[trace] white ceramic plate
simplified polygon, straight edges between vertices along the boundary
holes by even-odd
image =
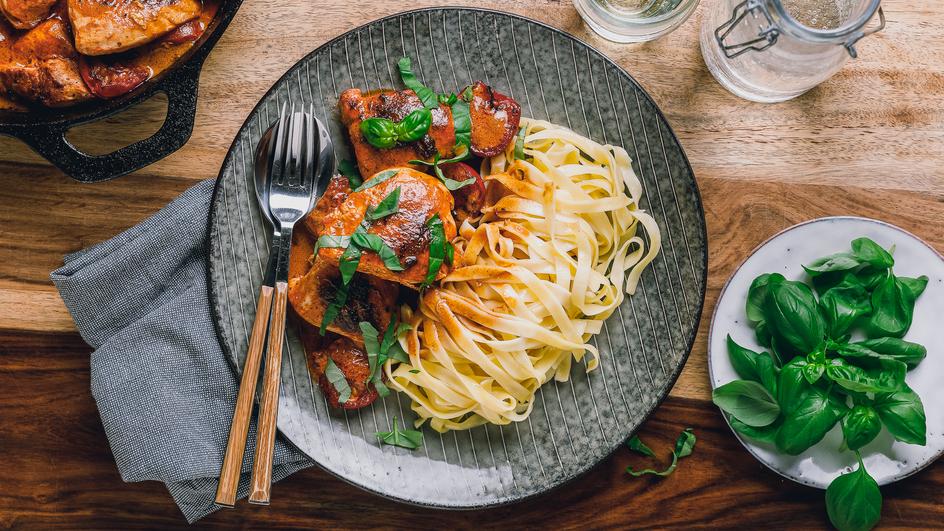
[[[894,245],[895,273],[902,276],[929,276],[929,282],[925,291],[917,300],[912,327],[904,339],[922,344],[928,349],[928,356],[918,367],[907,374],[907,384],[921,396],[927,418],[927,445],[922,447],[896,441],[884,428],[878,437],[861,450],[867,470],[882,486],[913,474],[932,462],[944,452],[944,388],[941,378],[944,373],[944,341],[941,334],[944,311],[944,258],[927,244],[907,231],[880,221],[855,217],[827,217],[799,224],[776,235],[756,249],[728,281],[715,308],[710,330],[708,352],[710,380],[714,388],[738,378],[728,357],[725,335],[730,334],[737,343],[755,350],[762,350],[745,316],[745,303],[750,283],[760,274],[777,271],[793,281],[807,278],[801,265],[823,256],[849,249],[852,239],[868,236],[886,249]],[[850,471],[856,462],[851,451],[838,451],[842,438],[838,423],[822,441],[798,456],[780,455],[773,446],[748,440],[735,433],[746,448],[761,462],[783,476],[806,485],[825,489],[838,474]]]

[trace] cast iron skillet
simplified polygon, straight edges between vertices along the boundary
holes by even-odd
[[[222,0],[215,17],[199,40],[173,65],[129,94],[113,100],[99,100],[61,109],[44,109],[32,108],[27,112],[0,111],[0,134],[18,138],[74,179],[84,182],[97,182],[121,176],[158,161],[182,147],[191,136],[195,117],[198,82],[203,62],[239,8],[242,0]],[[158,92],[164,92],[168,99],[167,115],[160,129],[149,137],[104,155],[90,155],[81,151],[64,137],[66,132],[75,125],[102,119],[143,101]]]

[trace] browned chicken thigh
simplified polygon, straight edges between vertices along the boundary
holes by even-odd
[[[368,207],[374,207],[396,189],[400,188],[398,212],[372,222],[366,233],[378,235],[397,257],[404,271],[391,271],[378,254],[372,251],[364,251],[360,259],[357,271],[413,287],[420,285],[425,279],[429,263],[430,230],[426,223],[437,213],[442,221],[446,241],[451,241],[458,233],[452,213],[454,199],[448,189],[434,177],[409,168],[392,168],[396,173],[385,181],[358,192],[337,193],[344,185],[332,183],[324,197],[329,199],[320,201],[313,214],[315,235],[352,235],[365,218]],[[344,250],[340,248],[322,248],[318,252],[317,259],[337,264]],[[436,278],[445,277],[449,269],[444,264]]]
[[[8,49],[5,54],[0,49],[0,84],[25,99],[55,107],[91,99],[92,97],[81,77],[78,65],[78,56],[69,38],[67,22],[55,16],[46,20],[17,39]]]
[[[363,120],[374,117],[386,118],[398,122],[415,110],[422,109],[424,105],[412,90],[395,91],[386,90],[364,94],[360,89],[348,89],[341,94],[339,100],[339,109],[342,122],[348,130],[349,135],[360,172],[365,178],[387,168],[396,167],[411,167],[422,170],[422,166],[410,165],[409,161],[415,159],[425,160],[432,159],[437,152],[444,158],[452,156],[456,141],[451,109],[444,104],[432,110],[432,124],[427,135],[420,140],[386,149],[377,148],[367,142],[360,130],[360,125]]]
[[[34,27],[47,18],[58,0],[0,0],[0,11],[10,22],[16,29],[29,29]]]
[[[196,18],[200,15],[202,7],[200,0],[68,0],[69,17],[72,23],[76,49],[81,53],[87,55],[102,55],[124,51],[157,39],[185,23]]]

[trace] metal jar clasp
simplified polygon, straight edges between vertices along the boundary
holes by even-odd
[[[727,58],[733,58],[751,50],[758,51],[763,51],[775,44],[780,34],[779,28],[775,27],[769,13],[762,3],[756,0],[745,0],[734,8],[731,18],[715,29],[714,33],[717,41]],[[767,26],[759,33],[757,38],[745,42],[734,44],[725,44],[725,40],[739,23],[741,23],[749,13],[756,17],[758,12],[767,20]]]

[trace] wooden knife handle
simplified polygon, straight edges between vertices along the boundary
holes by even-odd
[[[253,462],[249,503],[269,505],[270,496],[273,458],[281,374],[282,350],[286,320],[287,283],[283,281],[276,282],[273,308],[268,337],[268,344],[258,424],[256,445]]]
[[[236,500],[238,486],[254,399],[272,303],[274,288],[263,285],[260,290],[249,346],[243,370],[223,462],[220,472],[220,477],[215,500],[216,504],[227,507],[233,507]]]

